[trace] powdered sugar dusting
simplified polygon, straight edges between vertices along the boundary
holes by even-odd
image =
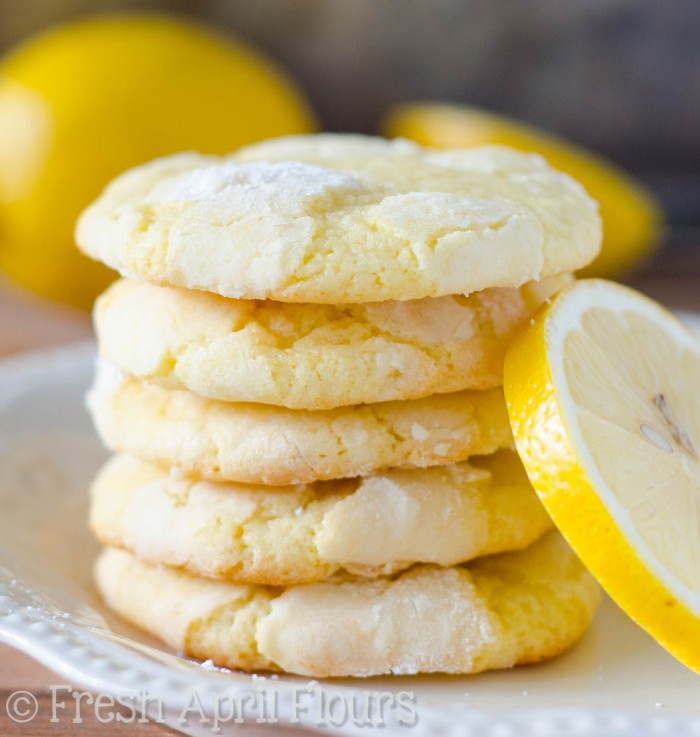
[[[153,194],[162,202],[207,201],[207,200],[246,203],[258,210],[263,205],[288,211],[291,205],[311,201],[328,193],[362,189],[362,184],[358,179],[347,173],[301,162],[260,162],[241,164],[231,161],[197,168],[166,181],[159,185]]]
[[[200,667],[208,671],[225,673],[229,674],[233,672],[231,669],[223,667],[218,666],[210,659],[197,663]],[[195,663],[198,661],[189,661]]]

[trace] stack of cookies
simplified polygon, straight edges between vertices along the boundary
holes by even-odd
[[[124,276],[103,294],[94,308],[100,360],[88,402],[99,433],[114,455],[99,474],[92,489],[91,526],[106,549],[96,566],[97,585],[110,608],[189,656],[240,670],[276,670],[318,677],[432,672],[467,673],[541,660],[561,652],[584,632],[598,603],[598,587],[558,536],[531,487],[515,453],[501,387],[503,356],[512,335],[576,268],[595,257],[601,238],[596,206],[577,183],[549,168],[540,158],[498,148],[436,152],[409,143],[353,136],[325,135],[272,140],[222,158],[188,153],[152,162],[117,178],[79,220],[77,238],[84,252],[118,270]]]

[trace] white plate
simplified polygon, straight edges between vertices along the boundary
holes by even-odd
[[[212,735],[214,712],[247,703],[245,733],[278,734],[286,729],[353,735],[376,731],[355,724],[365,716],[364,707],[377,707],[377,694],[405,692],[403,705],[387,705],[390,696],[383,695],[383,710],[369,713],[382,724],[381,735],[472,735],[482,737],[587,736],[700,735],[700,678],[676,661],[607,600],[581,643],[562,657],[545,664],[468,677],[393,677],[317,683],[294,677],[260,677],[216,671],[159,649],[152,641],[115,619],[102,606],[92,588],[90,570],[97,547],[86,529],[86,488],[105,453],[94,436],[82,402],[92,371],[93,346],[83,345],[0,361],[0,639],[22,649],[57,672],[66,683],[120,696],[139,706],[139,691],[147,691],[151,704],[163,704],[162,714],[151,713],[182,732]],[[236,724],[220,724],[223,735],[235,731]],[[200,702],[209,724],[193,712]],[[182,721],[183,708],[193,706],[188,723]],[[700,330],[700,315],[685,318]],[[358,720],[341,714],[354,706]],[[251,701],[240,700],[243,693],[251,694]]]

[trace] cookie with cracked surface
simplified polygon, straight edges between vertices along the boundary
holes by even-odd
[[[512,336],[541,303],[571,278],[563,275],[516,289],[491,289],[465,296],[448,296],[414,301],[343,305],[285,304],[272,301],[233,300],[204,292],[156,286],[132,280],[118,280],[97,300],[94,315],[100,355],[123,371],[170,389],[188,389],[198,395],[230,402],[255,402],[297,409],[328,409],[349,405],[418,398],[468,389],[486,389],[501,385],[504,354]]]
[[[415,400],[397,401],[313,411],[288,409],[271,405],[223,402],[207,399],[185,390],[169,390],[123,373],[105,362],[99,362],[94,383],[88,396],[88,405],[100,436],[108,447],[165,467],[178,467],[188,474],[212,480],[277,485],[309,483],[322,480],[362,476],[391,468],[441,466],[513,446],[513,440],[502,389],[441,394]]]
[[[602,231],[596,204],[576,181],[552,169],[540,156],[497,147],[436,151],[403,141],[328,134],[262,143],[226,157],[182,154],[150,162],[118,177],[80,217],[75,237],[83,252],[128,276],[158,284],[213,292],[227,297],[330,304],[411,299],[475,292],[492,287],[516,287],[528,281],[572,271],[588,264],[599,251]]]
[[[96,582],[108,605],[126,619],[186,655],[234,669],[283,671],[313,677],[368,676],[385,674],[444,673],[473,673],[553,658],[574,643],[587,629],[600,599],[600,588],[556,532],[552,532],[524,551],[479,559],[468,565],[446,568],[427,565],[417,566],[395,576],[369,580],[349,577],[287,588],[272,588],[208,580],[163,567],[152,567],[117,549],[106,550],[96,564]]]
[[[342,570],[367,577],[392,573],[419,562],[449,566],[485,555],[526,547],[553,525],[535,494],[515,451],[505,451],[449,466],[388,472],[380,475],[297,486],[269,487],[197,481],[126,456],[116,456],[106,464],[92,486],[90,526],[104,545],[125,548],[149,563],[162,563],[201,575],[234,581],[272,585],[286,585],[324,579]]]

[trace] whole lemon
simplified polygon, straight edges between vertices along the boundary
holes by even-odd
[[[0,269],[19,283],[46,296],[85,308],[115,275],[81,255],[73,245],[74,220],[111,178],[125,169],[158,156],[188,149],[220,154],[255,141],[279,135],[311,132],[315,126],[309,107],[293,83],[267,59],[243,44],[186,21],[159,15],[128,15],[90,18],[50,30],[11,52],[0,64]]]
[[[555,168],[567,173],[579,181],[599,204],[603,225],[603,243],[601,253],[578,275],[614,277],[622,274],[641,263],[659,242],[663,218],[661,207],[652,193],[630,176],[598,155],[517,121],[475,108],[456,104],[425,102],[402,105],[393,110],[384,122],[384,132],[388,135],[409,138],[423,145],[439,148],[462,147],[490,144],[506,145],[523,151],[539,153]]]

